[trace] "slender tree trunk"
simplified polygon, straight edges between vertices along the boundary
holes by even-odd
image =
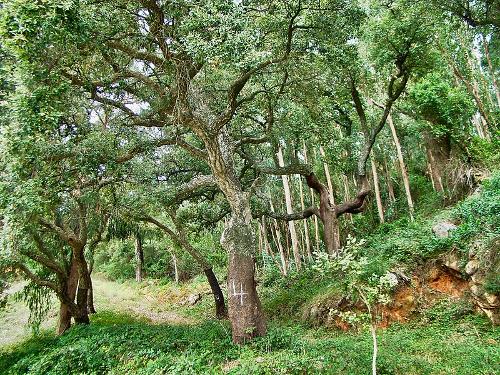
[[[298,241],[297,234],[294,221],[289,221],[288,224],[290,233],[292,249],[296,268],[299,272],[301,268],[301,258],[300,254]],[[294,211],[292,205],[291,191],[289,183],[288,175],[282,175],[282,179],[285,197],[286,206],[286,210],[288,214],[293,214]],[[277,154],[279,166],[284,167],[284,162],[283,155],[281,147],[280,147]]]
[[[393,140],[395,144],[399,163],[403,180],[407,202],[409,210],[410,217],[413,222],[414,219],[414,206],[410,188],[409,180],[408,175],[401,148],[401,145],[392,119],[392,115],[389,113],[387,120],[392,134]]]
[[[172,262],[174,270],[174,275],[175,283],[178,284],[179,282],[179,274],[178,270],[177,259],[174,252],[172,252],[174,251],[170,252],[172,260]]]
[[[93,282],[91,276],[89,273],[89,282],[90,282],[88,291],[87,300],[87,306],[89,314],[95,314],[96,312],[96,310],[94,304]]]
[[[445,183],[451,148],[450,144],[450,140],[448,136],[436,137],[428,132],[424,133],[424,138],[427,156],[433,176],[433,179],[436,186],[436,191],[444,194],[445,188]]]
[[[313,219],[314,223],[314,228],[316,247],[316,251],[319,252],[320,250],[320,241],[319,230],[318,217],[315,215]],[[307,148],[305,142],[303,141],[304,160],[306,164],[308,163],[308,159]],[[311,201],[312,206],[315,206],[315,198],[314,191],[311,187],[310,189]]]
[[[135,272],[136,276],[136,282],[140,283],[141,281],[142,283],[143,275],[143,271],[144,257],[142,239],[141,235],[138,232],[135,236],[135,248],[136,270]]]
[[[227,311],[224,299],[224,296],[217,279],[212,269],[213,268],[209,268],[204,270],[206,276],[210,286],[212,292],[214,297],[216,309],[216,318],[221,319],[227,318]]]
[[[485,36],[483,36],[483,43],[485,55],[488,63],[488,68],[492,81],[497,101],[498,107],[500,110],[500,92],[498,84],[496,78],[495,74],[495,70],[493,67],[490,54],[489,51],[489,44]]]
[[[395,198],[394,189],[391,177],[390,171],[388,167],[387,162],[385,155],[384,156],[384,166],[385,176],[388,193],[389,199],[391,202],[395,202]]]
[[[378,176],[377,169],[374,159],[373,154],[370,160],[371,160],[371,164],[373,180],[375,192],[376,201],[377,207],[380,223],[384,223],[384,214],[380,191]]]
[[[286,256],[285,251],[282,245],[281,234],[278,221],[275,219],[273,219],[275,231],[276,236],[275,241],[280,254],[281,266],[282,272],[285,277],[288,273],[288,261]],[[269,199],[271,212],[274,212],[274,207],[273,203],[270,192],[269,194]]]
[[[70,301],[74,301],[78,284],[78,270],[76,262],[72,260],[67,280],[66,279],[66,284],[62,289],[66,291],[68,300]],[[58,323],[56,333],[58,335],[62,335],[66,330],[70,328],[71,324],[71,318],[72,316],[70,308],[67,303],[61,300],[60,304],[59,315]]]
[[[307,219],[303,219],[304,234],[305,244],[305,251],[309,260],[312,260],[311,243],[310,244],[309,230],[308,223]],[[303,188],[302,178],[299,178],[299,188],[301,205],[301,209],[305,211],[305,206]]]

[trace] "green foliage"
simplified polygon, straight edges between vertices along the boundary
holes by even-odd
[[[268,336],[254,340],[251,344],[240,346],[232,344],[227,325],[216,320],[192,326],[151,325],[122,316],[100,311],[89,326],[74,327],[64,336],[57,338],[47,334],[0,351],[0,373],[5,374],[42,374],[46,375],[87,373],[182,374],[204,373],[211,374],[268,374],[283,373],[294,374],[313,373],[357,375],[367,373],[371,360],[371,339],[368,334],[338,334],[317,330],[311,330],[297,325],[287,326],[270,325]],[[380,346],[379,373],[404,374],[434,374],[439,373],[472,374],[494,374],[499,368],[496,359],[500,353],[494,342],[500,340],[500,331],[490,326],[483,320],[456,314],[457,319],[451,321],[439,318],[423,327],[397,326],[378,333]]]

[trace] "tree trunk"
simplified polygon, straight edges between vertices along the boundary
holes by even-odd
[[[66,279],[66,284],[63,288],[67,294],[67,299],[70,301],[74,301],[78,284],[78,269],[75,261],[72,260],[67,280]],[[69,305],[61,299],[59,312],[59,316],[56,334],[61,336],[66,330],[70,328],[71,324],[71,318],[72,316]]]
[[[424,139],[428,161],[430,165],[430,169],[432,173],[434,182],[436,187],[436,191],[444,194],[447,171],[451,149],[451,146],[449,137],[445,135],[440,137],[436,137],[428,132],[424,132]]]
[[[391,177],[390,171],[388,167],[386,158],[384,155],[384,167],[386,183],[390,202],[395,202],[395,198],[394,189]]]
[[[500,110],[500,92],[497,81],[495,75],[495,70],[493,67],[490,54],[489,51],[489,44],[485,36],[483,36],[483,43],[485,55],[488,63],[488,68],[492,81],[495,94],[497,101],[498,107]]]
[[[221,319],[227,318],[227,311],[224,299],[224,296],[217,279],[212,269],[213,268],[209,268],[204,270],[206,276],[213,294],[216,308],[216,318]]]
[[[88,291],[87,301],[88,311],[91,314],[95,314],[96,312],[94,304],[93,281],[92,283],[92,279],[90,273],[89,275],[89,279],[90,283]]]
[[[90,322],[88,315],[88,296],[91,285],[90,275],[88,273],[88,268],[87,263],[84,256],[84,247],[73,248],[73,257],[76,263],[78,271],[78,287],[77,291],[76,300],[77,309],[73,314],[76,324],[89,324]]]
[[[312,259],[311,245],[310,243],[309,230],[308,223],[307,219],[303,219],[304,234],[305,244],[305,251],[310,262]],[[299,178],[299,188],[301,205],[301,209],[305,211],[305,204],[304,200],[303,185],[302,180],[303,179]]]
[[[143,251],[142,238],[141,236],[138,232],[135,236],[135,248],[136,270],[136,282],[140,283],[141,281],[142,283],[143,276],[143,272],[144,256]]]
[[[340,248],[340,231],[338,219],[336,217],[332,218],[328,217],[329,218],[322,218],[324,226],[325,234],[325,243],[330,254],[335,256]],[[323,163],[325,175],[326,176],[329,193],[328,199],[332,207],[335,206],[334,194],[333,190],[333,186],[330,173],[328,164],[324,161]],[[326,155],[322,146],[320,146],[320,153],[324,160],[326,160]],[[332,241],[329,247],[328,245],[329,241]],[[330,233],[331,230],[334,233]]]
[[[217,184],[225,196],[231,209],[231,216],[225,225],[221,239],[221,243],[228,255],[228,313],[232,329],[233,342],[240,344],[255,337],[264,335],[266,331],[265,319],[256,289],[254,258],[257,248],[255,228],[252,222],[252,216],[250,204],[250,193],[243,191],[236,174],[233,162],[234,148],[225,129],[221,129],[215,138],[212,134],[198,128],[198,134],[203,141],[207,152],[207,160]]]
[[[371,160],[371,164],[373,180],[375,192],[376,201],[377,207],[380,223],[384,223],[384,214],[380,191],[377,169],[377,168],[372,154]]]
[[[177,259],[174,252],[170,252],[172,260],[172,262],[174,270],[174,277],[175,283],[179,283],[179,276],[177,263]]]
[[[252,218],[250,208],[250,203],[246,194],[242,192],[243,196],[241,202],[233,202],[233,213],[224,230],[221,242],[223,246],[227,251],[229,256],[228,290],[229,306],[229,318],[231,323],[233,342],[240,344],[255,337],[264,335],[266,331],[265,321],[261,306],[256,289],[254,258],[256,248],[254,228],[251,222]]]
[[[390,113],[387,118],[394,142],[396,147],[398,159],[400,167],[404,185],[410,217],[413,222],[414,219],[414,206],[410,188],[408,175],[401,148],[401,145],[392,119],[392,115]]]
[[[320,248],[319,230],[318,219],[318,218],[315,214],[314,219],[314,227],[315,237],[316,247],[316,251],[319,252]],[[304,161],[307,165],[308,161],[307,148],[305,143],[303,140],[303,145]],[[315,206],[315,202],[314,191],[311,187],[310,189],[311,201],[312,206]]]
[[[292,248],[295,264],[298,272],[301,268],[301,258],[300,254],[299,247],[295,225],[295,221],[289,221],[288,223],[292,245]],[[292,206],[291,193],[288,176],[286,175],[282,175],[282,179],[285,197],[286,205],[286,210],[288,214],[293,214],[294,211]],[[284,163],[283,154],[280,146],[277,154],[279,166],[284,168]]]
[[[275,219],[273,219],[274,227],[276,235],[275,242],[280,254],[281,265],[282,273],[285,277],[288,273],[288,261],[286,256],[285,251],[282,245],[281,238],[281,234],[278,221]],[[269,193],[269,199],[271,212],[274,212],[274,207],[271,196]]]

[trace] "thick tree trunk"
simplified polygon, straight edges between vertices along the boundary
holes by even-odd
[[[216,308],[216,318],[221,319],[227,318],[227,311],[224,299],[224,296],[217,279],[212,269],[213,268],[209,268],[204,270],[206,276],[213,294]]]
[[[298,241],[297,234],[294,221],[289,221],[288,223],[290,234],[295,265],[299,272],[301,268],[301,258],[300,254]],[[284,190],[287,214],[293,214],[294,211],[292,205],[291,191],[289,183],[288,175],[282,175],[282,181]],[[284,164],[283,153],[280,147],[277,154],[279,166],[284,168]]]
[[[325,234],[325,243],[326,243],[328,252],[332,255],[336,255],[340,246],[340,233],[339,222],[335,216],[335,220],[328,218],[322,218],[324,226]],[[335,205],[333,186],[328,164],[324,161],[323,165],[328,187],[329,193],[328,197],[330,204],[333,208]],[[326,155],[322,146],[320,146],[320,153],[324,160],[326,160]],[[328,245],[329,241],[334,241],[330,243],[330,246]],[[334,233],[330,233],[331,230]]]
[[[221,242],[223,246],[227,251],[229,256],[228,293],[229,318],[231,323],[233,342],[241,344],[255,337],[264,335],[266,331],[265,319],[256,290],[254,259],[256,248],[254,228],[251,221],[252,219],[248,197],[242,192],[241,202],[233,202],[233,213],[224,230]]]
[[[78,284],[78,270],[76,262],[72,261],[71,263],[69,272],[66,284],[63,288],[66,292],[68,301],[74,301]],[[58,323],[56,333],[58,335],[62,335],[66,330],[70,328],[71,324],[71,318],[72,316],[70,308],[67,303],[61,300],[60,304],[59,315]]]
[[[91,287],[91,283],[90,276],[88,272],[88,268],[87,263],[84,256],[84,247],[80,248],[73,248],[73,258],[76,263],[78,271],[78,286],[76,298],[76,302],[77,308],[73,315],[74,315],[75,323],[80,324],[89,324],[90,322],[88,314],[88,298],[89,290]]]
[[[141,281],[142,283],[143,276],[143,272],[144,256],[143,251],[142,238],[141,236],[138,232],[135,236],[135,248],[136,270],[136,282],[140,283]]]

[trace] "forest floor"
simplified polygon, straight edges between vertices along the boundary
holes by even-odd
[[[0,313],[0,374],[267,374],[279,373],[284,374],[369,374],[371,355],[371,339],[367,330],[348,332],[309,326],[293,320],[271,319],[267,336],[242,347],[231,344],[229,324],[211,318],[213,304],[201,278],[178,285],[173,283],[163,284],[148,279],[140,285],[132,281],[121,283],[108,280],[98,274],[94,279],[97,315],[92,316],[91,326],[74,327],[62,337],[54,337],[53,332],[57,311],[55,305],[42,327],[42,333],[32,337],[26,326],[29,314],[25,305],[10,298],[6,309]],[[455,319],[443,312],[434,322],[399,324],[379,330],[379,374],[497,374],[500,370],[500,330],[494,327],[484,318],[475,314],[461,316]],[[190,307],[185,301],[193,292],[203,295],[202,302]],[[18,290],[23,286],[16,283],[11,292]]]

